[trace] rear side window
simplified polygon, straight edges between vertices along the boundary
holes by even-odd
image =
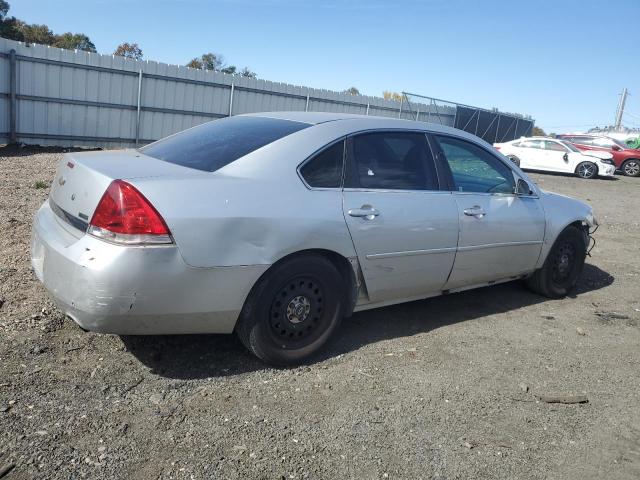
[[[557,142],[551,141],[545,141],[545,150],[557,151],[566,152],[567,150],[564,146]]]
[[[462,192],[493,193],[514,193],[514,179],[511,169],[498,159],[482,148],[470,142],[451,137],[441,136],[436,136],[438,142],[452,173],[455,190]]]
[[[181,132],[143,147],[139,150],[146,155],[165,161],[187,167],[205,171],[213,172],[254,151],[286,136],[310,126],[309,124],[273,118],[237,116],[209,122]]]
[[[322,151],[308,161],[301,167],[300,172],[306,183],[313,188],[340,188],[342,180],[344,149],[344,141],[340,141]]]
[[[434,163],[425,134],[410,132],[380,132],[357,135],[352,138],[348,155],[349,159],[349,168],[345,186],[356,188],[401,190],[436,190],[438,186]]]

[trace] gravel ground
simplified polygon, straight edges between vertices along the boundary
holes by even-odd
[[[55,308],[29,268],[30,221],[36,209],[45,199],[60,152],[4,149],[0,153],[0,468],[15,465],[6,479],[47,478],[426,478],[537,478],[589,479],[640,478],[640,224],[640,179],[582,180],[566,176],[532,175],[542,187],[589,201],[603,224],[575,296],[555,301],[544,299],[513,283],[356,314],[345,322],[322,357],[306,367],[272,370],[251,357],[233,336],[118,337],[84,333]],[[589,403],[565,405],[536,401],[536,394],[586,395]]]

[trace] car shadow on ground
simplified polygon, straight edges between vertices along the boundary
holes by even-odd
[[[449,295],[356,313],[351,318],[345,319],[335,336],[319,355],[312,359],[309,364],[317,363],[360,348],[366,345],[393,338],[408,337],[460,322],[469,321],[526,307],[548,301],[545,297],[532,293],[520,282],[512,282]],[[174,336],[122,336],[121,339],[128,351],[156,374],[167,378],[180,379],[200,379],[235,375],[270,368],[247,352],[234,335],[178,335]],[[614,277],[596,266],[585,264],[583,275],[571,297],[576,298],[585,293],[606,287],[614,283]]]

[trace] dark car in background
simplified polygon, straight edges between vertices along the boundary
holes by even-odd
[[[616,168],[626,175],[636,177],[640,176],[640,150],[631,148],[623,142],[610,137],[594,135],[580,134],[561,134],[556,137],[571,142],[580,150],[596,150],[610,152],[613,156],[613,160]]]

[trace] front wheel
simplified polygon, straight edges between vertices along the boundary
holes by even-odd
[[[587,251],[587,245],[584,232],[573,226],[568,226],[559,236],[550,251],[542,267],[535,272],[527,281],[528,287],[537,293],[550,298],[561,298],[565,296],[574,288],[583,269]]]
[[[279,366],[299,364],[317,352],[327,341],[340,323],[345,310],[344,280],[336,267],[327,259],[321,256],[310,255],[292,258],[272,267],[253,289],[242,311],[236,330],[237,335],[245,347],[266,363]]]
[[[631,159],[624,162],[621,168],[622,172],[627,176],[637,177],[640,176],[640,160]]]
[[[596,177],[598,173],[598,169],[596,165],[591,162],[585,161],[577,165],[575,172],[578,177],[586,179],[591,179]]]

